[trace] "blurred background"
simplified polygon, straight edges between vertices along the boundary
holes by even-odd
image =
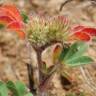
[[[31,15],[37,15],[35,14],[51,16],[58,15],[64,15],[68,17],[73,23],[76,23],[94,27],[96,27],[96,0],[0,0],[0,4],[4,4],[3,3],[7,4],[11,3],[15,4],[20,11],[24,11],[26,14]],[[6,34],[6,29],[5,32],[0,31],[0,80],[6,81],[8,80],[12,80],[17,81],[15,80],[20,80],[27,84],[28,86],[28,74],[26,64],[30,63],[30,58],[27,47],[26,46],[26,42],[19,40],[19,39],[17,40],[16,36],[9,33]],[[76,92],[78,93],[79,88],[81,92],[85,92],[86,95],[83,96],[95,96],[90,90],[87,85],[83,82],[83,78],[82,76],[79,68],[76,69],[68,71],[74,77],[75,75],[79,76],[75,79],[77,80],[71,87],[69,84],[68,90],[65,90],[62,85],[59,76],[56,74],[54,77],[51,83],[50,92],[50,96],[65,96],[65,94],[71,90],[72,92]],[[44,56],[44,59],[48,61],[50,64],[51,66],[51,60],[50,55],[51,57],[51,52],[52,51],[48,52],[47,56]],[[37,62],[35,59],[36,55],[33,49],[32,54],[32,63],[33,61],[35,66]],[[93,50],[89,51],[94,55],[96,55]],[[96,72],[94,70],[94,76],[96,76]],[[76,96],[82,96],[80,95],[76,94],[78,95]]]

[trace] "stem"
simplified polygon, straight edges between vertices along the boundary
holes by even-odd
[[[58,61],[57,64],[55,64],[51,71],[44,79],[41,83],[39,87],[42,93],[42,91],[45,91],[46,92],[50,82],[52,79],[54,75],[58,68],[59,66],[60,68],[60,63]],[[45,94],[45,96],[46,96],[46,95]]]
[[[38,88],[37,92],[38,90],[37,96],[46,96],[46,92],[45,91],[41,91],[40,87],[39,86],[42,81],[43,81],[44,77],[43,73],[42,72],[42,57],[41,59],[42,55],[41,57],[42,53],[42,52],[40,48],[38,48],[36,49],[37,55],[38,64],[39,76],[39,83]]]
[[[29,81],[29,86],[30,90],[32,93],[32,94],[36,95],[36,90],[35,86],[34,77],[33,78],[34,75],[33,68],[31,64],[27,64],[28,73]]]
[[[37,96],[47,96],[47,91],[46,93],[47,89],[45,89],[48,88],[44,86],[48,83],[46,82],[50,80],[45,79],[44,74],[42,72],[42,57],[41,59],[42,55],[42,51],[41,50],[43,49],[39,48],[35,48],[35,50],[37,54],[38,65],[39,75],[39,83],[38,88],[37,92],[38,90]],[[44,84],[43,85],[43,83],[44,83]],[[42,91],[42,89],[43,89],[43,90]],[[45,88],[44,88],[44,87],[45,87]]]
[[[38,62],[39,74],[39,82],[42,82],[43,77],[42,68],[42,58],[41,60],[42,55],[41,57],[42,52],[39,50],[35,51],[37,52],[37,58]]]
[[[57,43],[61,43],[62,42],[53,41],[53,42],[46,44],[43,46],[39,47],[35,44],[32,44],[32,45],[35,50],[37,54],[38,67],[39,75],[39,83],[38,88],[37,92],[38,90],[37,96],[47,96],[47,91],[46,93],[47,89],[48,85],[49,87],[49,83],[53,76],[53,73],[55,73],[58,67],[58,64],[55,64],[54,69],[53,67],[51,71],[46,77],[42,71],[43,66],[41,65],[43,64],[42,59],[42,52],[48,47]],[[58,62],[57,61],[57,63],[58,63]]]
[[[29,60],[29,64],[27,64],[28,75],[29,81],[29,86],[30,90],[32,93],[32,94],[36,95],[37,94],[36,89],[37,89],[37,85],[35,81],[34,74],[34,69],[32,63],[31,65],[32,61],[32,54],[31,56],[32,51],[32,47],[26,38],[26,46],[28,51],[30,62]]]

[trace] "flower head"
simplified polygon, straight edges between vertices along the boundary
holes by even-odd
[[[36,16],[32,18],[32,19],[27,26],[28,26],[27,29],[28,35],[28,39],[29,37],[30,42],[37,44],[39,46],[41,46],[52,41],[59,41],[64,42],[67,37],[69,32],[70,32],[69,22],[67,21],[67,17],[66,19],[63,15],[62,18],[59,16],[51,18],[47,18],[47,19],[43,17],[44,18]]]

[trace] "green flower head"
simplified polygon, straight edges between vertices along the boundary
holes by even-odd
[[[27,29],[29,41],[32,43],[34,43],[39,46],[41,46],[52,41],[63,41],[61,42],[65,41],[70,30],[69,26],[69,22],[68,22],[67,18],[66,18],[63,16],[59,16],[51,18],[47,18],[47,19],[43,17],[35,16],[37,17],[33,17],[33,18],[29,23],[27,26],[28,26]]]

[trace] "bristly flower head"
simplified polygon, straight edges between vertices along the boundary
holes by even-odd
[[[51,18],[47,18],[47,19],[43,17],[35,16],[37,17],[32,17],[32,19],[27,26],[28,37],[31,43],[35,43],[36,45],[41,46],[52,41],[59,41],[64,42],[66,40],[67,36],[70,31],[69,22],[67,18],[63,16],[58,16]]]

